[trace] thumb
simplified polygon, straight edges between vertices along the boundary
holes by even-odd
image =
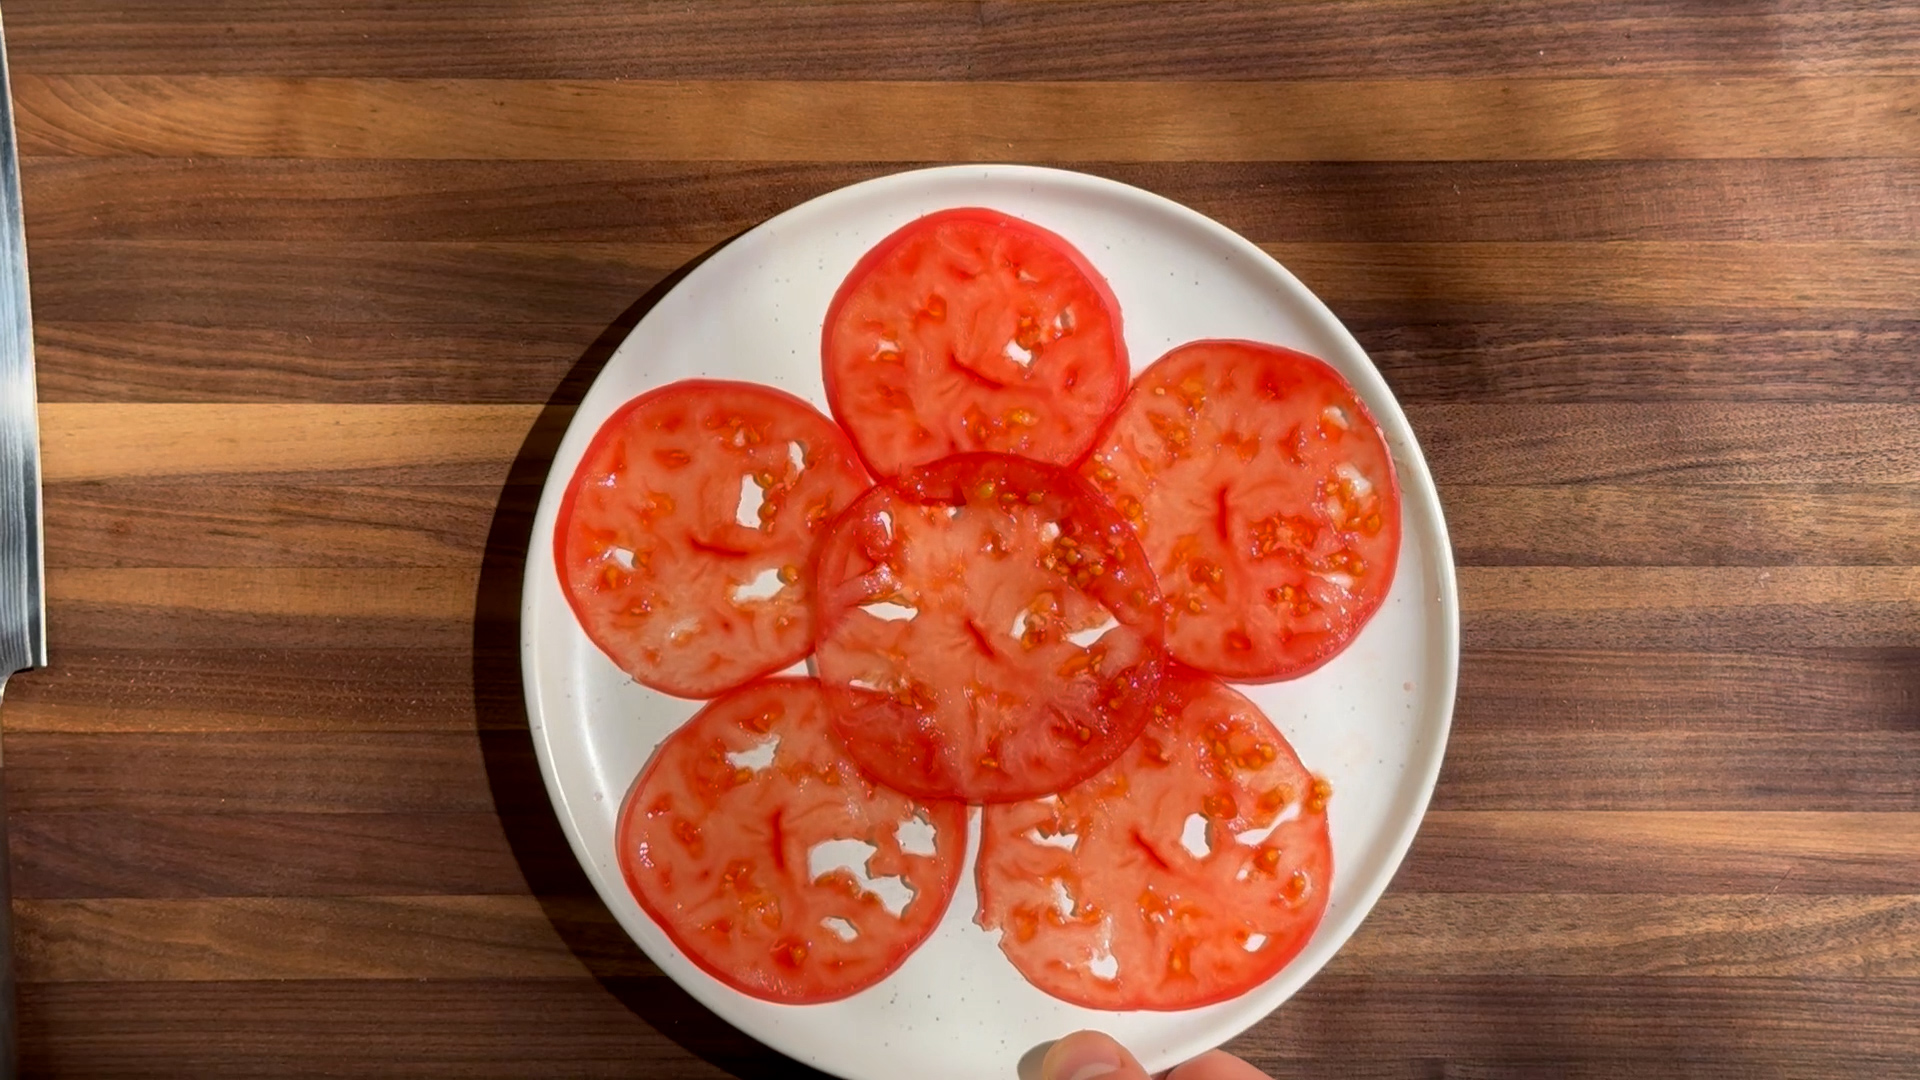
[[[1148,1075],[1134,1057],[1109,1036],[1096,1031],[1080,1031],[1056,1041],[1042,1059],[1041,1080],[1148,1080]]]

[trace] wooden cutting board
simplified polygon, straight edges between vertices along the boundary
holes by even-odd
[[[793,1076],[797,1070],[694,1005],[626,941],[573,863],[540,786],[521,705],[514,620],[532,504],[570,407],[663,278],[721,240],[817,193],[915,164],[968,159],[1060,163],[1184,201],[1267,247],[1348,321],[1405,404],[1441,488],[1460,561],[1465,645],[1454,737],[1432,811],[1397,883],[1336,962],[1233,1048],[1282,1077],[1920,1076],[1920,5],[1446,0],[752,3],[6,0],[38,326],[52,668],[13,680],[3,718],[27,1071],[59,1076]]]

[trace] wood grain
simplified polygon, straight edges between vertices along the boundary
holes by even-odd
[[[1629,894],[1754,893],[1766,895],[1913,894],[1920,888],[1920,819],[1911,815],[1837,812],[1574,812],[1557,810],[1533,812],[1436,812],[1428,816],[1395,886],[1420,893],[1570,893]]]
[[[1920,384],[1910,377],[1911,357],[1920,346],[1920,322],[1888,313],[1689,311],[1594,312],[1527,305],[1500,312],[1463,313],[1436,321],[1342,312],[1403,403],[1847,403],[1920,404]],[[596,323],[419,323],[316,321],[309,312],[290,312],[277,325],[245,325],[245,311],[226,309],[218,325],[96,319],[35,324],[43,402],[417,403],[476,404],[539,403],[557,391],[572,400],[628,325],[624,317]]]
[[[21,900],[17,905],[22,979],[35,982],[216,981],[274,978],[386,979],[403,972],[422,978],[555,978],[589,973],[630,977],[654,972],[595,899],[503,897]],[[1422,975],[1497,975],[1517,969],[1549,976],[1918,977],[1920,896],[1811,897],[1787,894],[1732,896],[1637,896],[1540,893],[1523,895],[1427,894],[1386,897],[1327,971],[1349,975],[1383,969]]]
[[[47,560],[57,568],[268,566],[458,567],[481,556],[503,488],[485,483],[329,483],[286,474],[260,476],[183,476],[64,481],[48,486]],[[1920,557],[1920,490],[1901,484],[1632,485],[1618,484],[1513,486],[1449,485],[1445,491],[1454,556],[1462,565],[1913,565]],[[504,496],[532,506],[538,492],[527,484]]]
[[[1729,405],[1707,410],[1680,404],[1421,405],[1408,411],[1431,467],[1444,483],[1504,486],[1583,483],[1726,484],[1911,484],[1920,481],[1920,407],[1887,404]],[[168,404],[55,404],[44,407],[43,466],[48,483],[189,475],[405,476],[408,466],[441,483],[501,482],[506,476],[503,458],[517,449],[541,415],[531,406]]]
[[[494,813],[232,813],[142,814],[83,812],[16,812],[6,823],[15,864],[14,895],[23,899],[232,897],[480,896],[524,894],[533,885],[550,894],[557,885],[573,885],[567,892],[583,896],[592,892],[554,823],[525,817],[504,825]],[[507,835],[543,831],[553,842],[547,858],[522,871]]]
[[[15,905],[18,974],[26,982],[220,981],[259,979],[548,978],[601,974],[619,976],[657,974],[596,899],[464,896],[432,897],[291,898],[21,900]]]
[[[593,1076],[801,1078],[809,1074],[715,1020],[663,978],[445,981],[38,984],[25,988],[30,1072],[38,1074],[237,1077],[314,1070],[349,1076],[524,1077],[568,1060]],[[1896,979],[1649,978],[1350,976],[1329,973],[1311,981],[1287,1007],[1230,1047],[1281,1077],[1337,1060],[1343,1078],[1405,1078],[1443,1067],[1481,1077],[1676,1075],[1713,1078],[1767,1078],[1868,1069],[1876,1076],[1914,1077],[1909,1035],[1920,1018],[1920,981]],[[420,1017],[420,1030],[395,1033],[393,1016]]]
[[[817,1077],[731,1029],[654,971],[594,897],[547,802],[524,713],[516,617],[534,507],[561,432],[612,349],[693,259],[812,196],[903,168],[979,159],[1058,164],[1134,184],[1205,212],[1281,259],[1348,323],[1404,406],[1440,489],[1458,562],[1464,638],[1453,730],[1431,812],[1390,890],[1330,968],[1231,1046],[1277,1077],[1920,1077],[1920,316],[1920,8],[1911,3],[1708,5],[1671,0],[768,0],[395,4],[374,0],[5,0],[37,318],[52,668],[12,678],[2,719],[27,1076],[443,1076]]]
[[[492,813],[371,812],[333,813],[21,811],[7,822],[16,865],[14,895],[27,899],[517,895],[590,895],[591,889],[554,824],[538,813],[502,820]],[[1651,895],[1912,895],[1920,889],[1920,814],[1799,811],[1544,811],[1437,811],[1429,815],[1395,882],[1396,890],[1420,893],[1561,893]],[[509,835],[548,838],[551,846],[523,845],[521,851],[539,856],[522,869]]]
[[[928,160],[1309,161],[1511,159],[1910,157],[1920,154],[1920,127],[1909,120],[1920,99],[1920,78],[1905,76],[1806,78],[1670,78],[1137,82],[859,82],[338,78],[182,75],[27,75],[14,80],[21,152],[32,155],[553,160],[923,161]]]
[[[36,240],[563,241],[576,242],[715,243],[808,198],[895,170],[877,163],[389,160],[78,158],[40,157],[22,162],[31,192],[26,225]],[[1920,160],[1885,159],[1350,162],[1233,161],[1181,163],[1077,162],[1074,168],[1144,188],[1198,209],[1256,242],[1462,243],[1649,240],[1810,242],[1920,239]]]
[[[1384,5],[1350,0],[1299,3],[1133,2],[840,2],[721,0],[692,9],[655,0],[614,9],[561,1],[532,7],[500,0],[464,4],[457,13],[427,8],[393,9],[370,0],[331,4],[322,12],[292,0],[270,0],[236,9],[213,3],[42,2],[18,4],[11,23],[14,48],[37,70],[65,72],[382,75],[398,70],[422,76],[511,78],[1090,79],[1241,78],[1251,71],[1282,70],[1297,78],[1347,78],[1357,67],[1395,78],[1476,77],[1491,73],[1578,75],[1708,74],[1915,74],[1920,63],[1909,29],[1920,13],[1911,3],[1879,3],[1842,10],[1806,3],[1720,9],[1670,2],[1511,3],[1495,11],[1461,0]]]
[[[452,648],[303,647],[273,648],[231,642],[222,648],[141,647],[91,650],[71,643],[57,646],[59,663],[50,669],[21,675],[7,685],[8,733],[414,732],[452,734],[474,730],[525,730],[516,653],[510,642],[488,639],[492,652],[468,642]],[[1595,734],[1597,755],[1625,733],[1649,730],[1687,732],[1713,743],[1755,730],[1823,737],[1838,746],[1861,734],[1920,730],[1920,650],[1795,648],[1778,641],[1766,650],[1726,652],[1487,649],[1468,639],[1459,682],[1460,732],[1512,738],[1540,726],[1543,715]]]

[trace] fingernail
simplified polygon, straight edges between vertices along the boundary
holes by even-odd
[[[1120,1071],[1122,1064],[1117,1045],[1110,1040],[1093,1034],[1080,1033],[1068,1036],[1060,1040],[1045,1057],[1043,1080],[1095,1080]]]

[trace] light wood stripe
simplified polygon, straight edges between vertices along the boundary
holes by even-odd
[[[18,976],[23,983],[129,980],[201,981],[247,979],[482,978],[536,978],[657,974],[657,970],[628,940],[597,900],[519,896],[374,898],[231,898],[211,900],[96,899],[19,901],[14,908]]]
[[[1444,404],[1412,406],[1407,413],[1439,483],[1502,486],[1608,483],[1713,484],[1912,484],[1920,481],[1920,406],[1883,404],[1833,405],[1651,403],[1647,404]],[[383,480],[443,484],[499,483],[543,410],[528,405],[131,404],[51,403],[41,406],[43,470],[47,483],[142,477],[309,475],[315,478],[375,470],[414,469],[414,474],[382,473]],[[566,412],[555,408],[543,421],[556,428]]]
[[[1489,895],[1396,894],[1385,897],[1346,946],[1325,969],[1330,974],[1744,977],[1913,977],[1920,974],[1920,896],[1808,897],[1776,893],[1725,897],[1626,896],[1565,894]]]
[[[1737,893],[1832,894],[1920,892],[1920,814],[1824,812],[1496,811],[1440,811],[1428,813],[1408,860],[1396,876],[1396,888],[1411,893]]]
[[[13,81],[22,149],[28,154],[250,157],[860,161],[1015,160],[1419,160],[1613,158],[1899,157],[1920,155],[1920,78],[1742,79],[1734,78],[1281,82],[866,83],[434,80],[21,74]]]
[[[165,609],[213,614],[258,614],[284,618],[464,620],[472,617],[475,568],[314,568],[215,567],[198,568],[68,569],[47,575],[48,604]]]
[[[655,971],[594,900],[490,897],[141,899],[23,900],[16,907],[20,977],[25,983],[139,980],[551,978],[589,974],[642,975]],[[1780,893],[1737,896],[1495,895],[1396,894],[1385,897],[1328,969],[1328,974],[1911,978],[1920,975],[1920,896],[1810,897]]]
[[[1797,243],[1739,241],[1625,241],[1614,243],[1572,242],[1504,243],[1286,243],[1261,246],[1332,305],[1399,305],[1410,311],[1552,304],[1611,311],[1749,308],[1914,311],[1920,307],[1920,244],[1863,242]]]
[[[510,461],[542,410],[536,405],[374,405],[182,404],[132,405],[51,403],[40,406],[43,478],[49,483],[117,478],[345,471],[414,467],[438,469],[444,482],[504,480]]]
[[[1920,567],[1710,567],[1465,567],[1458,569],[1463,611],[1576,613],[1610,611],[1649,611],[1661,609],[1716,610],[1830,604],[1880,604],[1920,610]]]

